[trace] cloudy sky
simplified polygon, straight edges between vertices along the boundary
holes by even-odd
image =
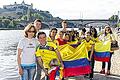
[[[79,18],[86,19],[107,19],[114,14],[118,14],[118,11],[120,11],[120,0],[24,0],[25,2],[25,3],[29,4],[33,3],[33,7],[38,9],[41,10],[49,11],[54,17],[59,17],[63,19],[81,19]],[[21,0],[0,0],[0,7],[4,6],[2,5],[14,4],[14,2],[20,3],[23,1]]]

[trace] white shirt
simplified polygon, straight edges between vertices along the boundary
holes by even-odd
[[[38,42],[37,39],[33,38],[31,39],[25,38],[21,40],[20,40],[17,48],[18,48],[22,49],[21,58],[21,64],[31,64],[35,63],[35,54],[37,43]]]

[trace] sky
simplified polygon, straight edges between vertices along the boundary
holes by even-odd
[[[120,11],[120,0],[24,0],[24,1],[26,4],[30,4],[33,3],[33,7],[34,9],[36,8],[40,10],[47,11],[48,11],[55,17],[59,17],[63,19],[107,19],[113,15],[116,14],[118,14],[118,11]],[[0,0],[0,5],[1,9],[3,6],[4,5],[14,4],[14,2],[17,2],[19,5],[22,1],[23,0]]]

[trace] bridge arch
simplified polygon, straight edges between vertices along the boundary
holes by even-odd
[[[108,22],[103,22],[95,21],[93,22],[89,22],[84,24],[84,26],[88,26],[86,25],[96,23],[101,23],[106,24],[103,26],[107,25],[110,26],[112,25]]]

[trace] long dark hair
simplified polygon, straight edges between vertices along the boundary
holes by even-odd
[[[93,37],[96,38],[97,38],[97,30],[95,28],[91,28],[90,30],[90,34],[92,37],[92,32],[94,32],[94,33]]]
[[[106,30],[107,28],[111,31],[108,33],[112,34],[113,34],[113,33],[110,27],[108,26],[106,26],[105,29],[105,36],[107,36]]]
[[[56,32],[58,31],[57,28],[52,28],[49,33],[49,37],[51,37],[51,33],[54,29]]]

